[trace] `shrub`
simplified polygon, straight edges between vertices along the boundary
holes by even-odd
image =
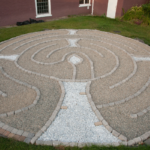
[[[146,4],[143,4],[142,7],[143,11],[146,15],[150,16],[150,2]]]
[[[135,6],[129,9],[126,13],[124,11],[124,14],[122,18],[121,19],[121,20],[128,21],[132,23],[134,23],[138,25],[142,24],[146,25],[150,25],[150,2],[146,4],[142,4],[144,5],[137,7],[139,6]]]
[[[126,12],[123,17],[124,20],[128,20],[137,19],[141,19],[143,17],[144,13],[141,6],[140,7],[134,6],[136,7],[133,7]]]

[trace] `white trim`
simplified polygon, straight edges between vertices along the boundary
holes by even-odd
[[[37,0],[35,0],[35,4],[36,12],[36,18],[46,17],[51,16],[52,16],[51,11],[51,0],[48,0],[48,7],[49,13],[43,14],[38,14],[37,7]]]
[[[111,18],[115,18],[116,16],[116,12],[117,8],[118,0],[109,0],[108,2],[107,13],[107,17]]]
[[[79,4],[79,7],[88,7],[92,5],[90,4],[91,2],[91,0],[89,0],[89,3],[85,3],[85,0],[84,1],[84,3],[83,4]]]
[[[80,4],[79,7],[86,7],[91,6],[91,4]]]
[[[92,11],[91,15],[93,15],[94,9],[94,0],[92,2]]]
[[[46,17],[51,16],[53,15],[49,14],[43,14],[41,15],[37,15],[36,18]]]

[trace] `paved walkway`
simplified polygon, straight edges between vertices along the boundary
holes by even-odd
[[[143,141],[150,137],[150,85],[150,47],[138,41],[115,34],[93,30],[47,30],[47,31],[32,33],[24,35],[11,39],[0,44],[0,134],[17,140],[39,144],[53,145],[55,146],[61,144],[73,146],[74,145],[82,146],[91,143],[111,145],[117,145],[121,144],[128,145],[132,145]]]

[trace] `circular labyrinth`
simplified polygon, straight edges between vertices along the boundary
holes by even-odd
[[[49,144],[57,145],[61,142],[66,142],[71,145],[87,143],[95,141],[94,135],[98,133],[100,140],[96,138],[96,142],[103,144],[121,143],[127,145],[138,143],[146,139],[150,136],[150,85],[150,50],[149,46],[132,39],[115,34],[93,30],[52,30],[47,31],[32,33],[20,36],[1,43],[0,48],[0,133],[6,136],[27,142],[42,144]],[[58,136],[54,136],[49,139],[47,137],[52,135],[52,130],[56,131]],[[76,131],[83,127],[88,129],[88,131],[80,131],[81,135]],[[60,134],[64,134],[62,130],[70,134],[65,136]],[[88,136],[93,137],[94,141],[88,140]],[[89,130],[93,130],[88,135],[85,135]],[[106,133],[99,132],[103,129]],[[106,141],[104,140],[109,137],[110,140]],[[74,139],[72,135],[79,138]],[[91,125],[90,128],[87,124]]]

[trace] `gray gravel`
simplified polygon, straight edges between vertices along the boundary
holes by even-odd
[[[78,94],[81,92],[85,92],[85,87],[87,83],[69,82],[64,82],[64,85],[66,93],[64,100],[62,105],[68,107],[68,109],[66,110],[60,110],[57,117],[47,130],[39,139],[40,140],[48,141],[51,140],[57,141],[56,140],[64,142],[74,142],[85,143],[89,142],[92,143],[107,144],[105,143],[110,144],[114,142],[118,142],[120,141],[109,132],[107,131],[103,125],[99,126],[95,126],[94,123],[99,121],[98,120],[91,108],[90,104],[88,102],[87,97],[86,95],[82,95]]]

